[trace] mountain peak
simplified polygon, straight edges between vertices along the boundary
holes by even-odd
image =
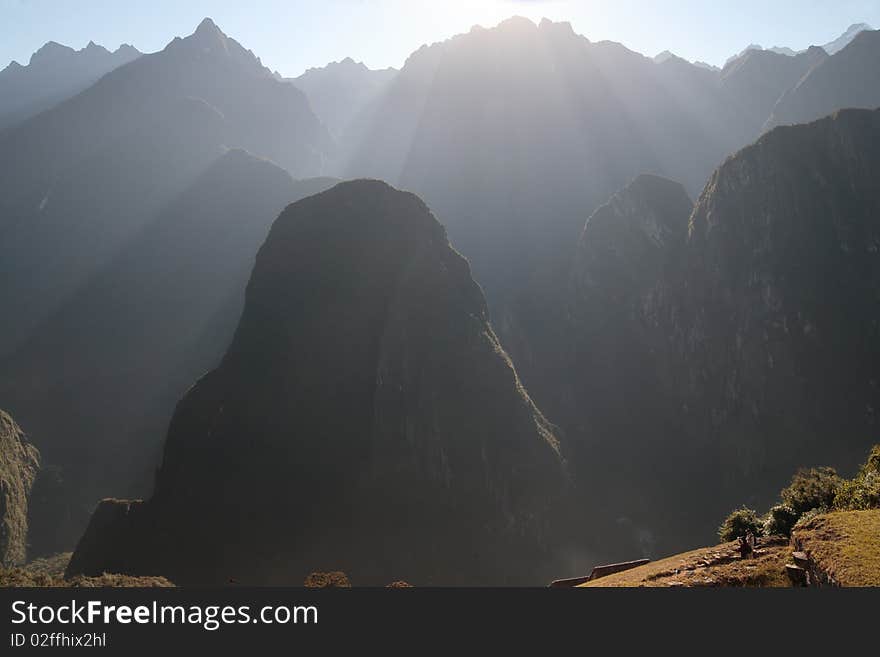
[[[545,17],[541,19],[538,28],[543,31],[550,31],[561,34],[574,35],[574,30],[570,22],[564,21],[555,22]]]
[[[206,17],[201,22],[191,36],[185,39],[208,48],[215,45],[219,45],[225,48],[227,44],[228,38],[210,17]]]
[[[823,46],[824,50],[830,55],[837,53],[845,47],[863,32],[874,29],[866,23],[856,23],[849,26],[847,30],[837,38]]]
[[[225,36],[213,20],[209,17],[205,17],[200,23],[194,33],[197,35],[218,35]]]
[[[36,51],[30,58],[30,64],[51,61],[74,53],[75,51],[71,48],[58,43],[54,41],[49,41]]]
[[[538,28],[536,24],[530,19],[519,15],[515,15],[500,22],[495,29],[502,31],[532,31]]]

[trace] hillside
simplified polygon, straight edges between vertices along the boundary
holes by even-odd
[[[708,587],[731,586],[790,587],[791,583],[785,571],[785,565],[791,563],[794,550],[804,552],[815,566],[816,572],[826,575],[829,581],[838,586],[880,586],[880,510],[830,512],[816,517],[795,530],[792,541],[779,537],[759,539],[755,558],[740,559],[736,541],[670,556],[630,570],[587,582],[580,586],[592,588],[613,587]]]
[[[14,420],[5,412],[0,409],[0,566],[18,564],[25,561],[27,554],[28,514],[32,487],[40,467],[40,454]]]

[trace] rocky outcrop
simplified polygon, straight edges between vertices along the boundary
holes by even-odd
[[[23,563],[27,557],[28,502],[32,485],[39,469],[40,462],[38,450],[29,442],[20,428],[7,413],[0,411],[0,566],[9,566]]]
[[[177,582],[223,583],[227,580],[299,584],[315,567],[341,568],[359,582],[381,584],[401,576],[418,583],[537,583],[551,540],[549,525],[565,480],[557,438],[520,383],[489,322],[485,302],[465,260],[450,247],[444,230],[417,196],[398,191],[379,181],[348,182],[289,206],[276,221],[257,258],[247,290],[244,313],[221,365],[201,379],[181,400],[172,419],[153,498],[143,504],[103,502],[76,552],[69,572],[98,573],[110,566],[132,574],[164,574]]]

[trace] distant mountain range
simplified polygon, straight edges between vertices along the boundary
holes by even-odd
[[[864,31],[870,31],[874,29],[866,23],[858,23],[852,25],[842,34],[837,38],[821,46],[820,47],[829,55],[834,55],[848,45],[859,34]],[[775,46],[771,48],[767,48],[766,51],[787,56],[795,56],[806,52],[806,50],[796,51],[788,47]],[[766,49],[757,44],[750,44],[746,49],[728,59],[725,65],[729,65],[735,60],[744,56],[751,51],[761,51]]]
[[[880,32],[861,30],[835,53],[816,47],[795,54],[751,49],[719,70],[665,53],[652,59],[609,41],[591,42],[562,23],[515,18],[417,49],[400,70],[372,71],[348,58],[286,81],[207,18],[191,35],[118,65],[0,133],[0,303],[12,320],[0,323],[0,404],[26,428],[44,458],[31,503],[30,552],[44,554],[72,548],[100,497],[150,497],[146,503],[103,504],[82,541],[73,569],[85,572],[112,566],[212,584],[239,571],[255,582],[297,582],[314,561],[348,559],[363,581],[387,582],[397,565],[426,583],[530,583],[514,563],[575,567],[592,555],[675,550],[705,539],[729,505],[752,499],[766,507],[768,488],[805,461],[857,464],[875,420],[874,269],[880,53]],[[226,554],[227,528],[230,522],[253,530]],[[53,46],[30,64],[81,57]],[[152,540],[150,526],[188,545],[185,551]],[[322,491],[321,502],[306,509],[299,502],[309,486]],[[120,517],[143,518],[113,538]]]
[[[322,68],[311,68],[300,76],[289,80],[307,95],[315,112],[336,137],[344,136],[351,123],[380,96],[397,73],[397,69],[370,70],[363,63],[347,58],[339,62],[333,62]]]
[[[84,48],[78,51],[66,46],[50,41],[33,54],[28,64],[24,66],[14,61],[0,72],[0,132],[52,107],[89,87],[105,74],[138,58],[142,54],[132,46],[124,44],[113,52],[91,42]]]
[[[59,518],[45,518],[53,529],[36,551],[51,551],[75,538],[108,480],[134,491],[148,486],[161,432],[178,397],[195,376],[214,364],[236,319],[248,265],[274,217],[287,203],[332,184],[332,180],[295,184],[290,175],[318,173],[330,137],[298,89],[273,77],[257,58],[207,20],[189,38],[173,40],[162,52],[143,56],[111,72],[87,90],[0,136],[0,239],[9,251],[0,263],[0,305],[15,309],[15,321],[0,326],[0,397],[39,440],[46,463],[61,467],[66,484],[77,493],[64,495]],[[226,152],[231,147],[246,148],[253,156]],[[280,167],[256,156],[272,158]]]

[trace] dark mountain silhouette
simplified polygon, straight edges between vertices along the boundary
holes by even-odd
[[[813,121],[842,108],[857,108],[872,109],[880,107],[880,31],[861,31],[847,46],[817,66],[784,95],[780,99],[767,123],[767,127]]]
[[[40,454],[13,419],[5,412],[0,409],[0,568],[23,563],[27,555],[28,513],[28,502],[33,484],[40,467]]]
[[[875,181],[880,165],[880,111],[844,110],[812,124],[776,129],[730,159],[715,173],[691,216],[688,240],[668,331],[684,368],[675,379],[695,432],[717,449],[727,479],[757,497],[770,494],[763,482],[804,463],[829,463],[847,468],[855,464],[875,433],[875,410],[880,402],[876,381],[880,367],[876,336],[879,319],[875,292],[880,272],[876,255],[880,225],[880,192]]]
[[[130,45],[124,44],[112,52],[92,42],[78,51],[50,40],[33,54],[28,64],[24,66],[14,61],[0,72],[0,132],[13,126],[74,96],[93,84],[105,74],[141,56],[140,52]]]
[[[247,582],[299,583],[308,572],[334,565],[366,585],[404,576],[408,581],[440,584],[540,582],[550,512],[565,483],[559,448],[550,426],[529,399],[491,327],[482,293],[470,276],[467,262],[449,246],[444,229],[415,195],[396,191],[382,182],[363,180],[345,183],[289,206],[278,218],[257,257],[238,330],[219,367],[198,381],[180,402],[172,420],[153,497],[147,503],[106,501],[99,507],[67,571],[167,572],[175,582],[225,583],[230,576]]]
[[[0,395],[38,435],[46,462],[62,466],[66,485],[56,488],[71,503],[37,519],[51,527],[38,527],[34,548],[37,554],[67,549],[81,532],[95,501],[111,490],[146,493],[160,449],[159,441],[177,400],[196,377],[216,365],[228,343],[242,308],[244,288],[256,253],[276,215],[287,204],[333,185],[332,178],[293,182],[289,174],[272,163],[233,149],[215,161],[195,182],[148,221],[104,266],[93,273],[0,368]]]
[[[727,160],[714,174],[688,219],[689,202],[681,186],[654,178],[640,177],[588,220],[574,261],[566,327],[555,351],[537,355],[557,370],[541,378],[539,401],[549,416],[562,425],[585,507],[612,527],[621,515],[653,540],[655,553],[675,550],[712,535],[718,518],[741,502],[765,507],[775,498],[774,482],[798,466],[829,463],[845,471],[854,468],[875,434],[880,364],[876,294],[880,268],[876,254],[880,240],[880,190],[874,181],[880,166],[880,111],[845,110],[809,125],[777,128]],[[610,507],[595,503],[598,498],[616,500]]]
[[[311,68],[298,77],[288,80],[306,94],[312,107],[317,115],[335,136],[344,135],[353,120],[377,99],[399,71],[392,68],[373,71],[360,62],[354,62],[350,57],[340,61],[331,63],[321,68]]]

